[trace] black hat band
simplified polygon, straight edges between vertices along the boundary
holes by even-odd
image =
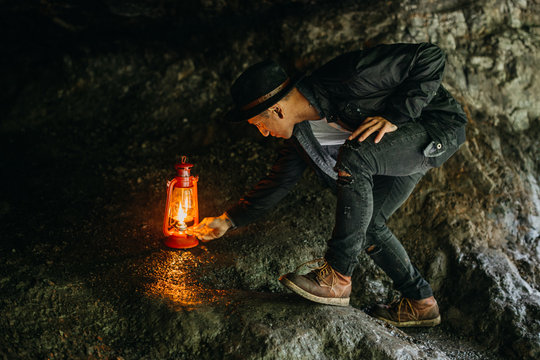
[[[287,86],[290,82],[290,78],[287,78],[285,81],[276,88],[270,92],[260,97],[249,103],[241,108],[244,112],[262,103],[272,97],[278,93]]]

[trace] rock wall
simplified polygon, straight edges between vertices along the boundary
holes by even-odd
[[[60,197],[86,205],[90,198],[106,198],[118,195],[111,184],[130,186],[133,191],[151,191],[153,203],[161,196],[166,170],[180,154],[191,153],[199,165],[201,179],[206,178],[206,188],[201,190],[201,214],[212,216],[234,201],[267,170],[275,143],[258,138],[253,128],[225,126],[218,121],[230,104],[228,85],[246,66],[266,57],[275,58],[291,71],[310,71],[340,53],[381,43],[430,41],[438,44],[448,55],[444,84],[465,107],[470,119],[465,146],[441,168],[429,171],[407,203],[391,218],[391,226],[433,286],[441,305],[445,329],[461,336],[472,337],[512,358],[538,358],[540,354],[540,184],[540,112],[538,72],[540,39],[538,2],[523,0],[441,1],[333,2],[317,0],[246,2],[202,1],[192,6],[173,1],[105,0],[91,6],[69,1],[42,1],[39,6],[23,2],[13,5],[2,3],[4,21],[21,40],[9,36],[7,43],[14,57],[2,59],[3,67],[13,69],[2,81],[4,92],[1,151],[19,154],[3,160],[3,165],[19,174],[6,182],[13,194],[2,194],[0,213],[7,223],[3,230],[15,244],[26,237],[12,234],[28,232],[16,220],[33,201],[20,195],[38,185],[46,193],[38,233],[57,228],[78,213],[59,210],[61,221],[50,220],[45,206],[60,201],[48,192],[63,192]],[[309,178],[268,218],[228,237],[239,249],[219,251],[236,259],[215,270],[219,276],[207,279],[207,286],[281,292],[275,275],[292,269],[295,264],[321,254],[331,226],[332,206],[317,213],[305,212],[314,218],[291,220],[285,215],[306,204],[316,208],[333,200],[329,193],[307,185]],[[388,279],[365,257],[355,275],[355,306],[360,307],[395,296]],[[79,194],[78,182],[91,167],[105,182]],[[257,241],[254,249],[246,240],[259,234],[265,240],[287,235],[282,244]],[[31,175],[37,170],[41,176],[57,179],[55,183],[43,183]],[[281,334],[271,333],[276,344],[287,343]],[[340,350],[352,356],[356,343],[348,350]],[[265,329],[253,330],[260,339]],[[153,237],[160,231],[157,218]],[[324,341],[314,336],[310,342]]]

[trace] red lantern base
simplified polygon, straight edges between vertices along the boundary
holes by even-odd
[[[197,238],[193,236],[169,236],[165,239],[164,243],[167,247],[179,249],[184,249],[191,248],[196,246],[200,243],[199,242]]]

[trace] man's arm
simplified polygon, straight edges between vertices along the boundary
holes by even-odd
[[[229,209],[218,217],[208,217],[202,220],[199,224],[188,229],[185,233],[195,236],[203,241],[209,241],[219,238],[225,234],[230,228],[234,228],[248,224],[268,211],[287,194],[300,178],[307,165],[298,153],[291,139],[286,141],[286,145],[279,151],[278,157],[271,169],[270,173],[264,178],[234,206]]]
[[[268,211],[282,199],[300,179],[307,165],[296,149],[293,143],[294,139],[286,140],[286,145],[279,152],[278,157],[267,176],[258,182],[256,186],[250,191],[235,205],[227,210],[226,213],[235,226],[243,226],[257,219]]]

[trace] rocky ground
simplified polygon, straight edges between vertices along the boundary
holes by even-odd
[[[258,6],[206,1],[192,7],[167,1],[104,1],[91,5],[70,1],[19,2],[15,5],[0,1],[7,54],[0,62],[7,73],[0,80],[3,89],[0,131],[0,166],[3,175],[0,196],[0,353],[5,358],[99,358],[378,359],[534,359],[540,355],[540,268],[539,110],[538,98],[538,11],[536,2],[486,0],[479,2],[458,1],[344,2],[338,7],[324,1],[265,1]],[[187,251],[173,251],[163,247],[161,229],[167,180],[174,176],[173,164],[187,154],[199,179],[201,217],[220,214],[267,172],[280,141],[262,138],[247,125],[227,126],[218,121],[229,105],[227,86],[243,67],[269,55],[279,59],[289,70],[309,71],[338,53],[377,42],[432,41],[440,45],[448,55],[445,83],[469,112],[468,142],[442,168],[431,170],[390,224],[433,286],[442,309],[443,322],[439,328],[401,331],[370,318],[363,310],[374,302],[391,300],[395,295],[386,276],[365,256],[354,276],[352,307],[338,308],[311,304],[282,289],[276,279],[300,263],[321,255],[332,226],[334,196],[309,173],[274,211],[254,224],[232,231],[223,238]]]
[[[230,233],[224,238],[189,250],[168,250],[162,244],[161,226],[166,178],[175,172],[169,168],[151,165],[159,159],[149,159],[145,164],[114,176],[108,174],[120,171],[116,168],[95,172],[96,164],[85,166],[65,182],[74,184],[72,190],[52,179],[37,177],[35,186],[43,190],[43,196],[32,199],[37,202],[33,219],[39,230],[24,227],[26,223],[13,219],[24,214],[15,207],[3,215],[14,220],[9,223],[20,227],[12,232],[11,246],[4,246],[0,265],[2,293],[2,353],[5,358],[123,358],[127,359],[154,358],[322,359],[355,358],[394,359],[420,358],[431,359],[498,359],[493,351],[468,337],[456,335],[446,323],[436,329],[400,331],[366,315],[362,309],[371,298],[383,301],[389,294],[389,283],[378,274],[372,281],[354,280],[359,296],[354,297],[352,307],[340,308],[313,304],[285,291],[277,281],[278,276],[293,269],[298,263],[321,255],[330,230],[332,206],[320,211],[319,206],[332,201],[332,195],[319,186],[314,176],[308,176],[271,216],[257,223]],[[243,166],[249,148],[256,149],[261,157],[273,157],[272,147],[249,140],[236,145],[220,146],[192,158],[200,177],[201,213],[211,215],[238,196],[242,190],[233,187],[251,172],[255,180],[266,170],[255,159],[250,166]],[[375,277],[374,265],[366,263],[365,277]],[[89,188],[107,190],[89,199],[86,193]],[[297,208],[302,208],[302,216],[292,216]],[[239,170],[230,174],[231,167]],[[218,189],[231,189],[228,193]]]

